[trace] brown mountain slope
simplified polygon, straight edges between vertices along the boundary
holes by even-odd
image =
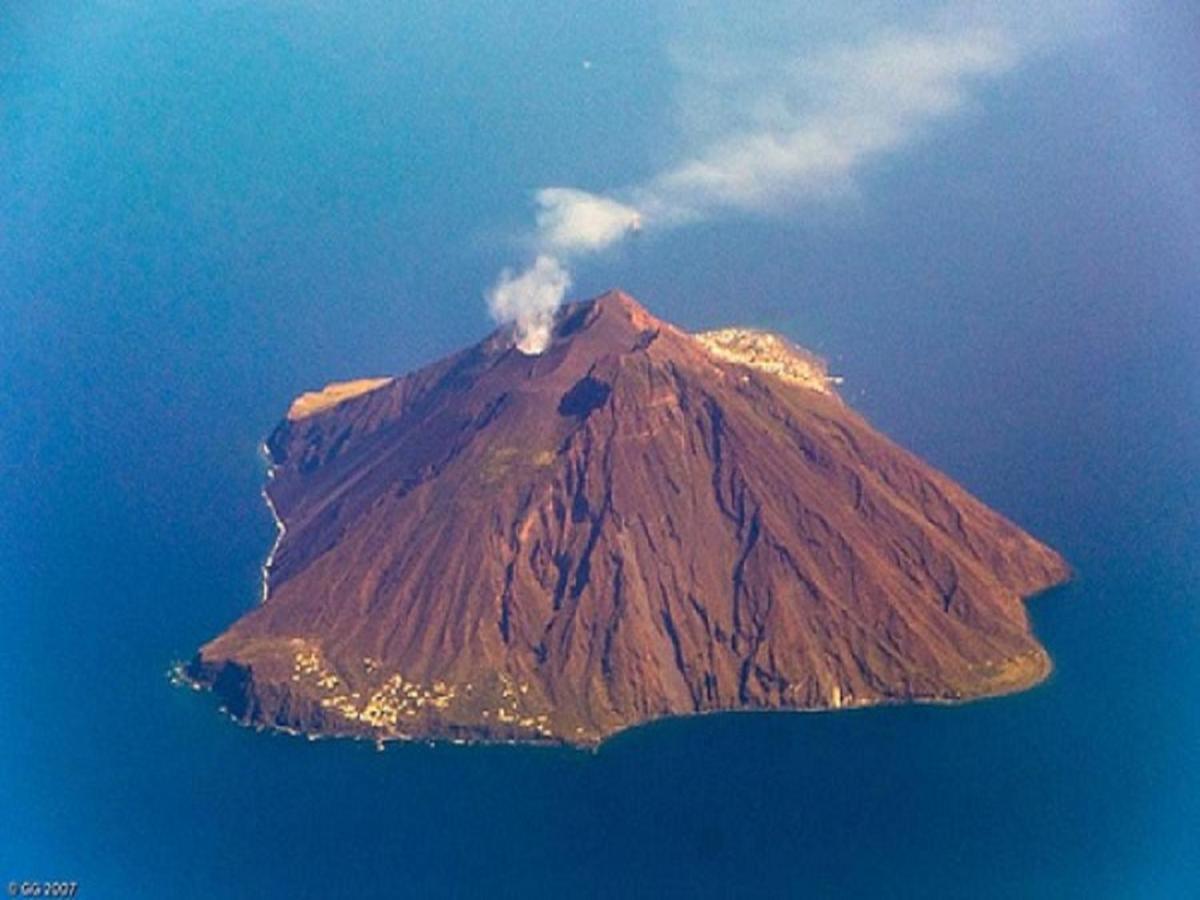
[[[874,430],[831,391],[818,360],[772,337],[729,331],[696,338],[654,318],[626,295],[615,292],[563,308],[552,344],[542,356],[524,356],[501,334],[409,376],[333,389],[281,424],[267,442],[273,471],[266,492],[283,530],[265,572],[267,600],[202,649],[188,669],[241,719],[311,732],[370,736],[550,740],[587,744],[652,717],[719,709],[827,708],[906,700],[958,700],[1026,688],[1047,675],[1050,660],[1031,634],[1022,598],[1068,577],[1063,559]]]

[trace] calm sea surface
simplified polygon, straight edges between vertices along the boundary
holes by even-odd
[[[670,114],[678,86],[665,52],[681,12],[553,3],[468,15],[439,4],[343,4],[129,3],[6,4],[0,29],[0,880],[78,880],[81,897],[608,896],[637,892],[688,895],[1115,898],[1200,896],[1200,238],[1194,161],[1198,156],[1196,22],[1156,6],[1103,42],[1032,60],[908,152],[867,173],[856,198],[772,222],[734,221],[641,241],[578,273],[584,296],[620,283],[663,317],[697,328],[738,321],[777,329],[831,358],[849,400],[882,428],[1069,557],[1078,579],[1032,602],[1035,626],[1058,666],[1049,683],[1023,695],[955,708],[896,708],[814,715],[745,714],[663,722],[622,734],[593,754],[565,750],[314,742],[235,727],[208,697],[170,685],[167,670],[257,601],[259,566],[273,538],[256,447],[297,392],[340,378],[404,371],[478,338],[489,328],[479,294],[501,264],[521,259],[508,240],[527,220],[529,191],[554,182],[599,189],[636,181],[674,157],[683,124]]]

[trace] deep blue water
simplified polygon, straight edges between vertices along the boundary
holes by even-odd
[[[659,723],[621,735],[598,751],[315,743],[233,727],[206,696],[170,686],[165,671],[257,600],[258,568],[272,538],[256,447],[295,393],[335,378],[405,370],[477,338],[489,328],[479,292],[514,252],[506,237],[525,221],[529,190],[553,182],[600,189],[641,179],[672,156],[671,71],[664,53],[680,13],[669,6],[526,4],[484,13],[448,4],[184,3],[17,3],[0,15],[0,879],[78,879],[85,897],[751,894],[815,896],[1184,897],[1200,895],[1200,299],[1200,233],[1197,21],[1153,4],[1102,41],[1028,63],[921,145],[869,171],[856,204],[773,221],[732,220],[642,241],[581,271],[583,295],[620,283],[663,316],[693,328],[736,321],[776,328],[831,357],[852,402],[885,430],[1066,554],[1079,578],[1033,602],[1034,623],[1058,666],[1049,683],[1023,695],[956,708],[897,708],[822,715],[733,715]]]

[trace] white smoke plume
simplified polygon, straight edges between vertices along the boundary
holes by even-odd
[[[967,107],[977,86],[1012,69],[1039,39],[1027,25],[1016,26],[1013,17],[998,17],[985,5],[951,6],[918,29],[881,28],[859,44],[831,46],[815,52],[795,50],[728,60],[703,48],[693,53],[675,51],[684,93],[702,110],[704,138],[683,159],[646,181],[603,195],[566,187],[549,187],[537,191],[533,244],[538,254],[535,264],[518,276],[507,270],[488,296],[493,315],[501,323],[514,323],[519,347],[530,354],[544,350],[554,312],[571,283],[567,265],[582,255],[601,251],[636,230],[663,230],[731,215],[786,213],[814,200],[854,192],[857,178],[869,164],[909,146],[928,133],[935,124]]]
[[[573,282],[564,262],[576,253],[600,251],[641,226],[640,216],[635,209],[612,199],[569,188],[544,188],[535,197],[538,208],[535,244],[539,251],[535,261],[520,274],[506,268],[487,294],[489,309],[496,322],[513,325],[515,344],[520,351],[534,356],[543,352],[551,337],[554,315]]]
[[[539,208],[536,217],[537,233],[544,246],[561,254],[602,249],[641,227],[641,217],[636,209],[613,199],[576,189],[555,187],[539,190],[535,198]]]
[[[542,353],[550,338],[555,313],[571,283],[571,275],[554,256],[539,255],[531,266],[517,275],[510,269],[505,269],[487,295],[490,312],[499,323],[514,323],[514,340],[518,349],[527,354],[536,355]]]

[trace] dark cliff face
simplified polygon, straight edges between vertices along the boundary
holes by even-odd
[[[498,335],[432,366],[283,422],[267,441],[275,472],[266,490],[285,529],[268,570],[268,599],[199,651],[191,673],[217,690],[241,719],[305,730],[375,736],[555,740],[585,744],[652,717],[717,709],[826,708],[905,700],[957,700],[1021,689],[1045,677],[1050,661],[1031,634],[1021,598],[1066,578],[1063,559],[878,433],[834,395],[710,352],[699,341],[656,319],[622,293],[564,308],[553,343],[542,356],[525,357]]]

